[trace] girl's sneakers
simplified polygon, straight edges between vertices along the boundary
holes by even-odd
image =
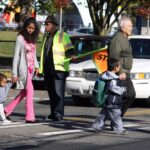
[[[6,120],[2,120],[1,124],[3,125],[7,125],[11,123],[12,121],[5,119]]]

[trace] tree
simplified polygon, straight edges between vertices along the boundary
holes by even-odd
[[[130,4],[139,2],[136,0],[87,0],[88,5],[91,18],[93,22],[93,26],[94,28],[95,34],[102,35],[107,35],[111,30],[111,29],[115,22],[117,22],[121,14],[122,14],[127,10],[125,9],[129,8]]]
[[[5,4],[7,0],[0,0],[0,12],[4,11],[3,10],[3,8],[2,8]]]
[[[146,18],[147,20],[147,34],[149,35],[150,19],[150,0],[141,0],[140,2],[141,4],[139,8],[137,10],[137,14]]]
[[[19,25],[19,28],[22,27],[23,24],[25,20],[31,16],[32,7],[34,0],[17,0],[16,4],[15,2],[15,7],[20,7],[21,10],[20,15],[20,21],[18,25]]]
[[[38,13],[43,14],[45,14],[52,13],[52,14],[56,12],[57,10],[56,6],[54,2],[54,0],[38,0],[38,1],[37,5]]]

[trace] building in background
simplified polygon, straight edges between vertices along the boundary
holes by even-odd
[[[81,27],[93,27],[92,22],[89,11],[88,7],[87,2],[86,0],[73,0],[71,4],[69,5],[71,5],[71,9],[67,9],[63,14],[63,28],[66,32],[67,31],[73,32]],[[57,17],[59,21],[59,14],[57,14]]]

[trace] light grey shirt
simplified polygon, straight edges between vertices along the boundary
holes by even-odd
[[[18,89],[20,88],[22,89],[26,87],[27,80],[27,76],[28,72],[27,69],[27,65],[26,50],[24,44],[24,39],[22,35],[19,35],[16,40],[15,50],[14,52],[13,63],[13,67],[12,76],[15,77],[19,77],[19,82],[18,80],[17,85]],[[35,65],[34,63],[35,68],[39,68],[38,62],[36,57],[36,53],[35,52],[34,61]]]

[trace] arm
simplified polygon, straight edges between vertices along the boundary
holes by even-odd
[[[113,38],[110,44],[109,53],[109,57],[111,58],[115,58],[119,60],[120,60],[121,56],[121,51],[122,49],[120,41],[116,38]],[[120,67],[120,75],[119,75],[121,80],[125,80],[126,78],[126,74],[123,72],[122,65]]]
[[[36,52],[35,51],[34,58],[34,62],[35,72],[36,76],[39,72],[39,66],[38,61],[36,56]]]
[[[12,85],[11,81],[10,83],[9,81],[6,85],[6,96],[7,96],[10,89]]]
[[[65,56],[68,58],[72,56],[73,55],[74,47],[72,43],[68,34],[64,32],[63,44],[64,46],[65,52]]]
[[[20,59],[20,53],[23,48],[24,48],[23,45],[23,41],[22,37],[18,36],[16,40],[15,48],[13,58],[13,62],[12,77],[12,81],[15,82],[18,80],[18,70]]]
[[[108,88],[110,89],[108,90],[114,93],[119,95],[123,95],[123,94],[126,90],[126,88],[124,87],[117,86],[117,80],[112,80],[112,82],[111,80]]]
[[[35,68],[39,68],[38,60],[37,59],[36,54],[35,52],[34,59],[34,66]]]
[[[120,56],[121,52],[121,46],[120,42],[117,38],[113,38],[110,44],[109,51],[109,57],[112,58],[120,59],[120,58],[121,54]]]

